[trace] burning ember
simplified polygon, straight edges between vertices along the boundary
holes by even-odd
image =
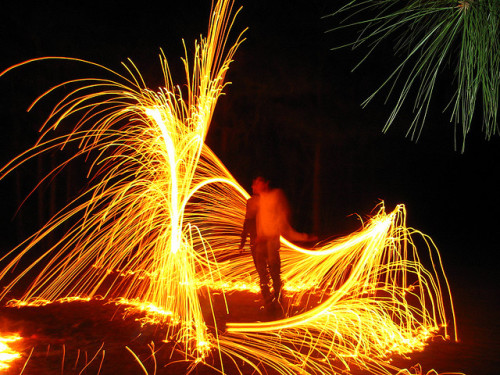
[[[9,368],[11,362],[17,359],[21,358],[21,354],[16,351],[10,347],[10,343],[15,342],[21,340],[20,336],[16,334],[6,334],[0,333],[0,370],[4,370]]]

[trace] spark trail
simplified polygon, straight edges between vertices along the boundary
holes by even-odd
[[[64,86],[70,88],[42,126],[40,139],[33,147],[11,161],[0,171],[2,179],[16,168],[52,150],[63,149],[77,150],[43,179],[48,181],[74,160],[85,158],[89,165],[89,185],[83,193],[64,207],[39,230],[1,258],[0,280],[6,284],[0,296],[2,302],[24,278],[33,282],[12,305],[42,304],[60,300],[104,298],[129,305],[132,311],[146,311],[148,321],[168,326],[165,340],[181,344],[186,360],[207,363],[213,357],[245,362],[262,374],[265,365],[285,374],[297,373],[320,374],[348,371],[351,365],[369,369],[375,373],[391,373],[390,354],[421,350],[432,335],[455,336],[454,314],[450,293],[437,251],[429,238],[406,227],[404,205],[386,215],[383,207],[356,233],[306,250],[283,240],[282,259],[286,293],[291,305],[306,305],[313,298],[317,303],[276,322],[229,324],[224,333],[217,327],[206,327],[198,296],[203,293],[209,297],[212,290],[230,291],[239,288],[255,290],[257,277],[251,257],[230,257],[239,237],[248,195],[204,142],[217,101],[225,86],[224,78],[234,54],[242,40],[241,33],[232,47],[225,46],[234,17],[231,1],[221,0],[213,8],[207,36],[196,43],[192,62],[185,56],[186,87],[174,85],[165,55],[160,56],[165,85],[156,91],[148,88],[133,63],[125,64],[126,76],[94,63],[75,59],[66,60],[92,65],[115,78],[80,78],[54,87],[39,97],[35,103]],[[46,237],[68,225],[67,231],[55,244],[21,271],[14,270],[25,256],[37,250]],[[414,236],[423,238],[433,267],[429,270],[423,267],[413,241]],[[64,135],[53,135],[57,127]],[[222,364],[218,371],[226,373]],[[13,271],[13,280],[6,282]]]

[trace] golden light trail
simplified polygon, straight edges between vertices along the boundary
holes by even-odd
[[[378,374],[389,373],[391,354],[405,354],[424,349],[428,339],[437,334],[455,336],[453,317],[449,322],[444,314],[446,302],[442,300],[443,295],[449,295],[449,289],[445,279],[434,278],[436,274],[426,271],[420,262],[414,242],[416,236],[427,242],[430,257],[438,255],[430,239],[420,233],[406,228],[404,206],[400,205],[388,216],[382,209],[367,222],[363,229],[349,236],[324,245],[313,251],[306,251],[292,247],[282,252],[284,268],[283,273],[288,285],[300,284],[309,285],[311,289],[286,294],[292,306],[295,300],[311,298],[311,290],[316,290],[319,294],[314,305],[310,309],[277,321],[261,323],[228,323],[228,335],[222,338],[221,349],[230,352],[245,352],[245,357],[261,361],[285,374],[291,360],[297,367],[291,373],[345,373],[352,366]],[[433,264],[433,271],[443,271],[438,257]],[[271,346],[273,350],[263,349]]]
[[[225,87],[224,78],[234,54],[242,40],[241,34],[232,47],[226,48],[227,38],[233,22],[232,1],[221,0],[214,6],[207,36],[195,44],[193,61],[184,58],[187,86],[174,85],[165,56],[160,55],[165,86],[151,91],[132,62],[125,66],[127,77],[95,63],[74,59],[66,59],[90,64],[115,78],[80,78],[54,87],[39,97],[35,103],[64,86],[71,89],[55,107],[42,127],[38,143],[0,169],[0,178],[45,153],[56,149],[73,150],[66,160],[49,173],[41,183],[52,178],[70,163],[81,158],[88,160],[89,186],[83,193],[64,207],[38,231],[0,259],[0,280],[6,284],[0,295],[2,302],[23,279],[33,280],[20,298],[10,302],[10,306],[39,305],[52,302],[100,298],[129,306],[126,311],[146,313],[144,320],[167,327],[164,340],[183,348],[184,360],[209,364],[219,356],[221,367],[217,370],[225,374],[223,362],[245,363],[260,373],[271,367],[282,374],[325,374],[349,372],[351,367],[366,369],[375,374],[387,374],[399,371],[389,363],[392,354],[407,354],[424,348],[428,339],[436,335],[456,338],[452,299],[437,249],[427,236],[406,226],[404,205],[400,205],[388,214],[383,206],[356,233],[304,249],[282,239],[282,265],[288,309],[282,319],[266,322],[228,323],[225,331],[218,327],[211,292],[218,291],[224,296],[232,290],[258,291],[257,275],[251,256],[235,256],[248,195],[204,142],[218,98]],[[26,255],[37,250],[46,236],[69,225],[61,238],[33,262],[20,271],[14,270]],[[216,327],[207,327],[199,299],[200,294],[207,296]],[[425,245],[425,254],[417,252],[416,237]],[[428,259],[428,268],[423,266],[422,255]],[[52,137],[56,128],[65,133]]]

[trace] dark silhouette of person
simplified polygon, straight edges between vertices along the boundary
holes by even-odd
[[[252,196],[247,200],[246,207],[246,212],[243,227],[241,234],[241,240],[239,248],[241,254],[242,253],[247,237],[249,237],[250,247],[252,257],[255,263],[256,240],[257,236],[256,223],[257,213],[259,205],[259,196],[256,192],[255,187],[253,182],[252,187]]]
[[[306,234],[297,232],[289,225],[289,216],[290,212],[288,202],[282,190],[275,188],[270,188],[269,181],[263,177],[259,176],[253,180],[252,186],[253,196],[247,202],[247,210],[242,237],[242,245],[248,233],[250,234],[252,254],[259,277],[261,293],[267,310],[277,304],[281,305],[282,297],[281,263],[279,251],[281,235],[292,241],[308,241],[315,238]],[[251,227],[255,223],[255,246],[252,250],[252,236]],[[272,282],[273,292],[272,295],[269,285],[270,278]]]

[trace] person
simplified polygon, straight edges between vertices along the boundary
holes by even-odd
[[[270,188],[269,181],[260,175],[253,180],[252,187],[253,195],[247,203],[247,210],[242,237],[249,226],[249,220],[255,219],[255,247],[253,251],[254,261],[259,278],[261,293],[267,309],[274,307],[276,304],[281,305],[282,297],[281,262],[279,251],[281,235],[292,241],[307,241],[314,238],[304,233],[297,233],[289,224],[289,216],[290,212],[288,202],[282,190],[275,188]],[[272,283],[273,291],[272,295],[269,286],[270,279]]]
[[[254,184],[252,184],[252,196],[247,200],[245,217],[243,227],[241,234],[241,239],[239,248],[240,254],[243,253],[243,249],[246,242],[247,237],[249,237],[250,246],[251,254],[255,265],[256,236],[257,238],[256,225],[256,221],[257,213],[259,202],[259,196],[256,191]]]

